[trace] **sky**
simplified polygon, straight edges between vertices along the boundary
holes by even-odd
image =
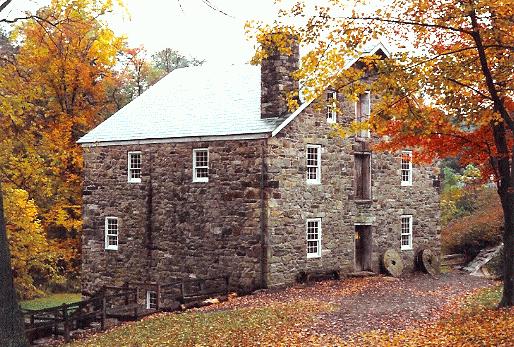
[[[167,47],[179,50],[182,54],[216,63],[244,63],[249,61],[254,51],[253,44],[246,39],[244,31],[244,23],[250,19],[273,21],[278,9],[273,0],[125,0],[130,17],[118,11],[115,15],[110,15],[107,19],[109,26],[118,34],[125,34],[128,38],[129,46],[138,47],[142,45],[151,53]],[[13,17],[22,13],[27,10],[33,11],[42,6],[48,4],[50,0],[14,0],[7,9],[8,17]],[[210,3],[230,16],[225,15],[209,7],[206,3]]]

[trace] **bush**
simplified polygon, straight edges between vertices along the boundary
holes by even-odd
[[[442,248],[443,254],[463,253],[470,259],[476,256],[481,249],[498,245],[502,241],[503,223],[503,214],[497,193],[494,189],[484,188],[477,192],[475,204],[476,208],[468,215],[453,220],[443,228],[441,234]]]

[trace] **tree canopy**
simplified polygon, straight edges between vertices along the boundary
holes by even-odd
[[[381,94],[380,100],[374,103],[370,119],[365,122],[357,122],[346,128],[337,129],[340,134],[347,135],[360,127],[370,127],[376,138],[375,150],[398,150],[404,148],[414,148],[414,160],[420,162],[449,157],[458,157],[463,165],[472,164],[480,168],[484,181],[492,175],[497,184],[505,219],[505,284],[502,305],[513,305],[513,257],[514,178],[512,171],[514,116],[514,37],[511,32],[514,22],[514,2],[493,0],[393,0],[381,6],[372,1],[364,0],[351,1],[332,0],[323,5],[305,1],[298,1],[280,11],[280,19],[271,25],[260,22],[250,22],[248,26],[255,37],[260,39],[270,33],[282,32],[286,35],[274,35],[278,49],[288,49],[287,36],[297,34],[307,51],[296,77],[302,80],[304,87],[303,94],[308,99],[317,98],[329,86],[353,99],[366,90]],[[376,55],[361,58],[358,64],[346,65],[370,44],[379,40],[387,40],[393,53],[389,60]],[[266,53],[258,49],[256,56],[257,61]]]

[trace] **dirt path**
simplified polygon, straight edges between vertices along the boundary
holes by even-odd
[[[365,331],[380,329],[381,330],[390,331],[401,329],[435,320],[452,310],[458,298],[478,288],[487,287],[493,283],[492,281],[459,273],[440,274],[439,278],[435,279],[428,275],[417,274],[397,280],[383,278],[378,285],[368,286],[357,293],[341,298],[337,304],[340,308],[335,312],[324,314],[314,329],[341,336],[346,336]]]
[[[267,290],[251,295],[237,298],[221,304],[203,308],[198,311],[213,311],[264,306],[279,302],[294,302],[300,300],[316,300],[335,306],[335,311],[321,314],[308,329],[314,334],[324,333],[328,335],[337,335],[343,337],[366,331],[379,329],[387,332],[437,320],[441,315],[448,314],[459,298],[476,289],[493,285],[493,281],[460,273],[447,273],[435,278],[428,275],[418,274],[399,279],[387,277],[374,277],[321,282],[306,286],[298,286],[276,291]]]

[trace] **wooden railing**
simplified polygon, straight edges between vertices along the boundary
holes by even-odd
[[[112,317],[116,318],[123,317],[137,320],[144,314],[148,314],[148,310],[142,310],[139,304],[139,289],[155,290],[157,298],[155,309],[150,310],[150,313],[165,310],[173,310],[171,303],[177,302],[184,304],[204,298],[228,294],[229,284],[229,275],[209,278],[181,280],[163,284],[156,282],[129,282],[121,286],[104,286],[89,299],[77,302],[39,310],[22,310],[25,322],[25,331],[30,342],[39,337],[51,335],[63,335],[66,343],[70,340],[70,332],[77,329],[88,327],[94,322],[99,322],[101,331],[105,330],[107,318]],[[125,312],[116,314],[116,310]]]

